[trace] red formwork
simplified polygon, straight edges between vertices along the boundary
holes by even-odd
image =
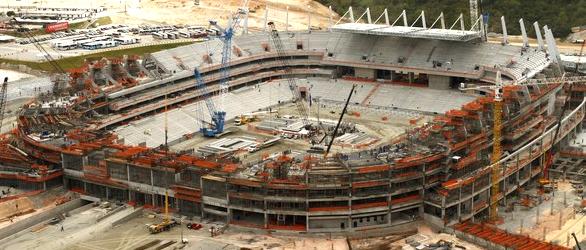
[[[453,229],[462,233],[486,240],[495,244],[505,247],[520,250],[538,250],[542,249],[561,250],[569,250],[571,249],[545,242],[522,235],[510,233],[500,229],[492,225],[479,224],[468,222],[463,222],[452,226]]]

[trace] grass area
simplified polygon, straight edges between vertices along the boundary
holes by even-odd
[[[100,59],[104,57],[119,57],[125,55],[141,55],[182,46],[191,44],[194,42],[183,42],[181,43],[163,44],[125,49],[102,52],[80,56],[67,58],[56,60],[57,63],[65,70],[79,67],[83,64],[85,60],[91,61]],[[16,65],[20,64],[25,65],[33,69],[54,72],[55,71],[49,62],[35,62],[5,59],[0,59],[0,63],[4,62]]]
[[[92,28],[87,26],[99,26],[112,24],[112,21],[110,17],[106,16],[105,17],[101,17],[94,21],[79,22],[79,23],[70,24],[69,29],[81,29]]]

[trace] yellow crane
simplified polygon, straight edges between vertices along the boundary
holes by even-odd
[[[494,93],[493,120],[493,149],[491,157],[492,171],[491,175],[492,183],[490,194],[490,213],[489,211],[490,221],[496,222],[498,219],[498,200],[500,192],[499,186],[500,168],[499,162],[502,156],[501,138],[502,128],[503,93],[503,85],[501,79],[501,72],[497,70],[496,83],[496,87]]]

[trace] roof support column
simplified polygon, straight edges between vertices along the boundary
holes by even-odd
[[[464,31],[465,31],[465,25],[463,15],[461,12],[459,19],[460,21],[461,30]]]
[[[538,22],[537,21],[533,23],[534,28],[536,33],[536,37],[538,42],[538,46],[539,50],[544,50],[544,43],[543,39]]]
[[[505,18],[504,16],[501,16],[501,21],[503,37],[502,44],[504,45],[508,44],[508,37]]]
[[[369,8],[367,6],[366,12],[368,24],[372,24],[371,13]]]
[[[522,35],[523,43],[523,47],[529,47],[528,39],[527,35],[526,30],[523,19],[521,18],[519,21],[521,31]]]

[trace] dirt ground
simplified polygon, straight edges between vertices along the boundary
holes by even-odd
[[[210,18],[218,19],[223,26],[228,17],[242,5],[243,0],[199,0],[199,5],[195,5],[195,0],[127,0],[123,1],[117,0],[94,0],[89,3],[75,0],[52,0],[43,2],[39,5],[49,5],[45,2],[50,2],[51,6],[60,7],[92,7],[105,6],[109,11],[113,23],[138,24],[178,24],[207,25]],[[290,29],[300,29],[307,28],[308,18],[307,11],[312,13],[311,22],[312,26],[321,27],[327,27],[329,18],[329,11],[327,7],[311,0],[250,0],[248,6],[250,10],[249,25],[252,30],[264,28],[264,22],[265,8],[269,8],[269,19],[277,23],[277,26],[283,26],[285,22],[285,12],[289,5],[289,19]]]

